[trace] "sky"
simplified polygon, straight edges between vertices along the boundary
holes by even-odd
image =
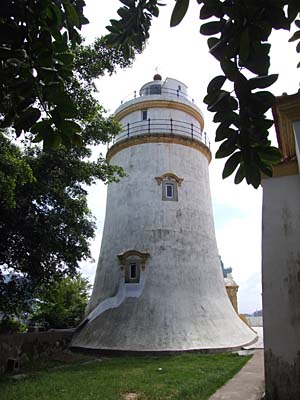
[[[152,78],[155,73],[160,73],[163,79],[170,77],[177,79],[188,85],[189,94],[204,113],[205,129],[210,139],[213,158],[209,168],[212,200],[217,241],[219,252],[226,267],[232,267],[234,280],[239,284],[238,300],[240,313],[251,313],[261,308],[261,230],[262,188],[256,189],[244,183],[235,186],[232,177],[222,181],[222,171],[225,160],[214,160],[214,154],[217,149],[214,138],[217,125],[212,122],[213,114],[208,112],[202,101],[206,93],[206,88],[211,79],[222,72],[217,61],[208,53],[206,38],[200,35],[199,30],[201,23],[199,16],[200,7],[195,0],[191,2],[188,12],[180,25],[174,28],[169,27],[170,16],[175,2],[171,0],[165,0],[167,6],[161,7],[159,18],[154,19],[150,33],[150,38],[144,52],[137,56],[132,66],[124,70],[119,70],[111,76],[105,76],[96,81],[97,91],[96,97],[109,113],[113,113],[120,103]],[[274,95],[280,95],[284,92],[291,94],[297,92],[299,87],[300,75],[296,67],[300,57],[296,52],[294,44],[288,43],[289,32],[281,31],[271,35],[272,44],[270,73],[279,73],[279,79],[272,88]],[[104,1],[94,0],[86,0],[85,14],[91,23],[83,28],[83,35],[90,44],[95,38],[107,33],[105,28],[111,19],[118,19],[116,11],[122,4],[117,0]],[[106,202],[106,186],[101,181],[89,189],[89,205],[97,220],[97,236],[91,244],[91,250],[94,261],[82,263],[82,273],[93,282],[100,249]],[[273,131],[270,136],[276,146],[276,139]],[[105,147],[98,149],[105,154]]]

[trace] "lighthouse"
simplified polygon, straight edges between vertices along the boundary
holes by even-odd
[[[106,213],[101,248],[92,295],[87,308],[85,318],[77,330],[72,342],[72,347],[99,350],[145,352],[185,351],[192,350],[214,351],[238,349],[255,341],[256,335],[239,317],[233,308],[226,292],[216,243],[208,171],[211,155],[208,140],[204,131],[204,122],[202,113],[188,94],[186,85],[175,79],[162,77],[156,73],[153,80],[143,85],[134,98],[121,104],[114,114],[124,128],[108,151],[107,157],[111,163],[122,167],[127,175],[118,183],[112,183],[108,186]]]

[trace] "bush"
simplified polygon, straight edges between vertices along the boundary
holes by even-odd
[[[27,331],[27,326],[21,322],[17,320],[13,319],[4,319],[0,321],[0,334],[9,334],[25,332]]]

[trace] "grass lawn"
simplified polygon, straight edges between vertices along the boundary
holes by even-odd
[[[31,372],[25,379],[14,381],[5,376],[0,379],[0,396],[1,400],[92,400],[202,400],[206,399],[229,379],[248,361],[250,357],[241,356],[230,354],[210,355],[193,354],[184,354],[180,355],[154,357],[126,357],[104,358],[87,363],[67,366],[61,369],[54,369],[46,371]]]

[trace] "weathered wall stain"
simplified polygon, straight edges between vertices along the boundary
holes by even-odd
[[[291,252],[287,260],[288,285],[288,295],[289,309],[290,321],[293,326],[297,326],[300,322],[300,252],[295,253]],[[300,343],[300,337],[299,340]]]
[[[59,353],[67,348],[73,336],[73,331],[57,331],[53,332],[24,333],[16,334],[0,335],[0,374],[5,372],[6,370],[8,359],[16,359],[21,363],[39,359],[47,358],[54,354]]]
[[[288,236],[292,234],[293,232],[293,226],[292,222],[291,213],[288,207],[286,206],[285,205],[282,209],[282,222],[283,229],[285,236]]]
[[[266,400],[299,400],[300,386],[300,348],[297,354],[297,357],[292,364],[285,361],[280,357],[273,354],[271,350],[265,351],[265,377],[268,384],[266,387]]]

